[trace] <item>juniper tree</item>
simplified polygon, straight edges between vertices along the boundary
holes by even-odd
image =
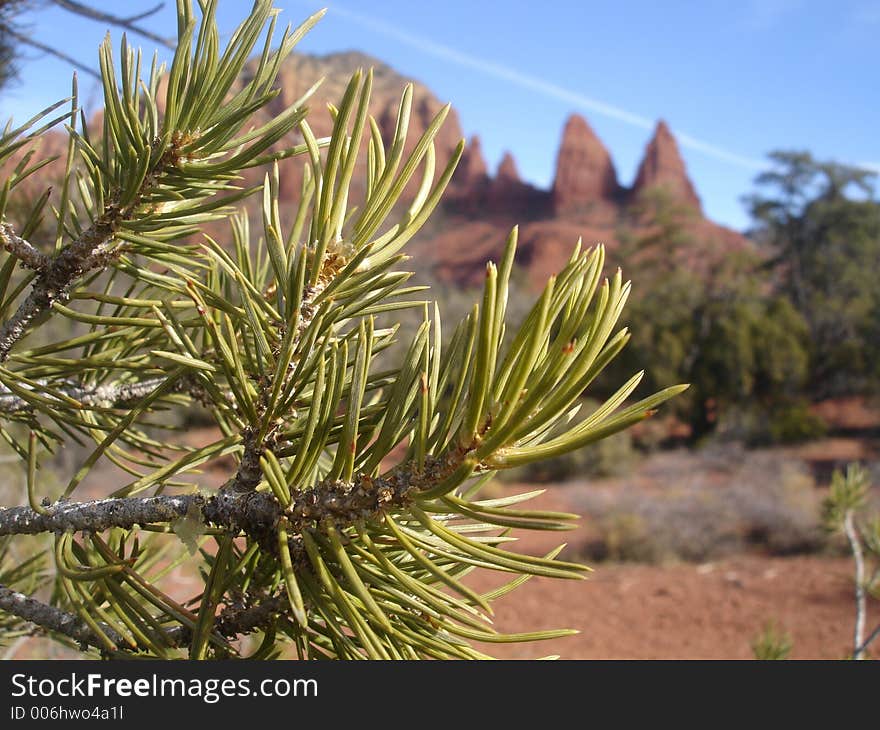
[[[564,635],[564,630],[504,636],[491,628],[491,603],[534,575],[580,579],[585,567],[558,559],[560,548],[540,557],[510,551],[511,529],[567,529],[576,516],[521,507],[534,493],[484,500],[478,493],[497,471],[552,457],[592,443],[643,419],[681,386],[625,406],[642,375],[637,374],[586,417],[577,414],[580,395],[626,344],[629,335],[615,328],[630,288],[618,272],[603,280],[603,249],[575,247],[567,264],[548,283],[518,330],[509,332],[504,319],[518,233],[511,232],[499,264],[487,263],[483,295],[441,348],[446,323],[405,270],[404,248],[437,206],[463,149],[439,170],[433,143],[449,108],[442,109],[406,155],[413,88],[403,88],[395,129],[388,140],[368,113],[372,72],[355,72],[337,108],[331,137],[317,140],[306,118],[307,95],[263,124],[253,120],[276,97],[275,78],[283,59],[321,14],[272,43],[277,18],[269,0],[259,0],[223,49],[214,20],[217,1],[178,1],[178,43],[168,70],[154,59],[147,73],[141,54],[122,41],[118,67],[108,38],[99,50],[105,109],[98,129],[78,107],[75,81],[71,100],[2,135],[0,155],[8,170],[0,200],[5,257],[0,268],[0,434],[21,460],[29,504],[0,509],[0,532],[8,549],[44,537],[53,544],[49,561],[8,562],[0,574],[0,603],[6,635],[34,627],[100,656],[215,657],[398,658],[482,658],[471,642],[527,641]],[[60,122],[69,138],[65,175],[58,198],[42,195],[17,227],[5,214],[24,182],[45,163],[28,148]],[[45,455],[75,441],[92,444],[61,494],[46,495],[38,466]],[[197,407],[209,413],[218,434],[207,446],[187,446],[161,419],[163,412]],[[281,213],[279,160],[294,156],[305,161],[301,194],[287,226]],[[129,475],[128,483],[107,485],[100,500],[80,499],[78,490],[96,465],[109,461]],[[170,569],[183,563],[197,568],[204,584],[190,600],[175,600],[165,582]],[[197,489],[196,470],[222,456],[233,465],[221,489]],[[510,582],[485,594],[462,580],[476,567],[509,573]],[[356,208],[348,194],[361,150],[366,149],[365,195]],[[74,336],[34,338],[51,317],[80,324]],[[398,332],[392,317],[406,307],[423,313],[417,332]],[[262,218],[262,233],[252,237],[246,215],[231,211],[251,202]],[[400,338],[402,346],[394,367],[380,367],[379,355]],[[262,186],[241,186],[242,171],[265,166]],[[230,218],[224,236],[205,236],[205,225]]]

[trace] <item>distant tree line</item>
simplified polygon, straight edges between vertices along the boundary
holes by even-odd
[[[629,320],[639,325],[620,367],[649,366],[645,388],[686,380],[693,386],[677,403],[680,416],[692,426],[694,440],[720,429],[751,442],[793,441],[819,435],[824,425],[807,410],[810,403],[826,398],[857,395],[876,396],[880,379],[880,289],[877,285],[877,267],[880,260],[880,208],[869,172],[837,163],[816,161],[808,152],[774,152],[769,155],[773,167],[756,178],[756,191],[745,199],[754,223],[749,235],[756,245],[755,252],[732,252],[718,257],[707,267],[697,259],[705,244],[688,224],[690,211],[659,190],[643,202],[639,217],[653,222],[647,234],[635,226],[622,232],[622,256],[630,276],[640,283],[629,308]]]

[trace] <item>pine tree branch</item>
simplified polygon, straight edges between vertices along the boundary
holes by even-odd
[[[287,510],[268,492],[244,491],[234,478],[217,494],[209,497],[199,494],[168,496],[114,498],[83,502],[57,502],[41,514],[26,506],[0,508],[0,536],[84,531],[100,532],[113,527],[130,528],[136,525],[168,524],[187,516],[195,507],[205,524],[244,532],[262,544],[274,545],[276,527],[282,517],[287,518],[289,534],[296,535],[329,519],[338,525],[350,525],[360,520],[374,518],[384,510],[406,505],[416,492],[434,487],[456,467],[455,459],[429,459],[421,471],[412,462],[399,466],[386,475],[373,478],[363,474],[351,482],[324,481],[298,493]]]
[[[263,475],[260,459],[264,451],[265,443],[258,443],[254,429],[246,429],[243,436],[244,448],[237,472],[231,483],[235,485],[235,489],[242,492],[254,492],[262,479]]]
[[[56,48],[43,43],[30,36],[12,29],[7,26],[3,31],[18,42],[36,49],[42,52],[47,53],[84,72],[99,80],[101,79],[100,74],[95,70]]]
[[[123,383],[115,382],[91,387],[71,383],[52,387],[53,391],[76,401],[85,409],[110,408],[122,408],[135,404],[147,396],[166,381],[166,377],[159,376],[140,381]],[[34,409],[26,399],[10,390],[7,386],[0,384],[0,416],[13,416],[17,414],[30,412]],[[186,393],[196,400],[205,401],[207,397],[204,389],[195,378],[184,375],[172,385],[171,392]],[[42,396],[52,396],[53,392],[40,390]],[[66,405],[63,401],[59,400],[59,407]]]
[[[114,498],[85,502],[58,502],[51,506],[44,515],[24,506],[0,509],[0,535],[21,534],[37,534],[47,532],[61,533],[75,531],[99,532],[114,527],[129,528],[136,524],[168,523],[186,515],[190,504],[200,497],[196,495],[176,496]]]
[[[164,376],[131,383],[111,383],[90,388],[71,384],[67,386],[55,388],[56,391],[79,402],[83,408],[116,408],[125,406],[138,401],[145,397],[165,381]],[[0,414],[9,416],[31,411],[32,407],[27,400],[0,384]],[[43,390],[42,395],[49,395]]]
[[[49,605],[0,584],[0,609],[45,629],[59,633],[69,637],[81,645],[104,649],[105,646],[101,639],[87,623],[74,614]],[[126,643],[125,639],[107,625],[99,625],[107,638],[118,646]]]
[[[23,620],[45,629],[62,634],[77,642],[81,646],[89,646],[106,651],[106,646],[92,628],[75,614],[50,605],[0,584],[0,609]],[[214,620],[213,631],[223,637],[230,639],[266,628],[290,605],[285,595],[277,595],[246,606],[238,605],[226,606]],[[164,632],[165,643],[173,648],[189,645],[193,633],[189,626],[179,625]],[[108,639],[118,647],[127,646],[128,642],[111,627],[101,621],[98,625]]]
[[[289,600],[286,595],[280,594],[245,607],[227,606],[215,620],[214,629],[223,636],[230,638],[265,628],[270,625],[276,615],[290,608]]]
[[[163,7],[165,3],[160,3],[146,11],[130,17],[120,17],[102,11],[74,0],[53,0],[54,4],[72,13],[103,23],[108,23],[123,28],[171,49],[175,47],[174,42],[139,26],[135,25],[136,21],[141,20],[156,13]]]
[[[260,492],[241,493],[232,486],[211,497],[198,494],[168,496],[113,498],[84,502],[59,502],[52,505],[42,514],[24,506],[0,508],[0,536],[30,534],[76,532],[100,532],[113,527],[128,529],[136,525],[169,524],[190,514],[196,509],[205,523],[236,530],[241,530],[255,537],[261,537],[266,529],[276,524],[282,513],[282,508],[272,495]]]
[[[3,222],[0,226],[0,244],[9,252],[21,260],[23,266],[38,272],[43,271],[50,261],[49,257],[41,253],[30,243],[16,234],[12,226]]]
[[[248,428],[243,435],[244,448],[239,467],[233,481],[237,489],[244,492],[255,491],[263,477],[263,473],[260,461],[265,449],[269,446],[275,435],[274,430],[267,433],[260,442],[257,438],[257,433],[254,429]],[[299,309],[300,313],[293,345],[294,350],[298,347],[304,334],[308,329],[314,319],[317,309],[314,303],[316,299],[328,285],[332,277],[322,277],[318,284],[313,287],[309,286],[305,288]],[[264,401],[268,398],[273,386],[272,380],[268,380],[261,389],[261,397]]]
[[[23,337],[30,325],[41,315],[51,310],[53,303],[69,301],[72,285],[89,271],[106,265],[109,261],[109,254],[105,249],[112,239],[121,217],[120,210],[110,207],[77,239],[65,247],[55,256],[45,261],[28,295],[15,312],[0,328],[0,362],[5,361],[16,342]]]
[[[230,605],[225,607],[215,619],[213,630],[225,638],[230,639],[264,629],[273,623],[277,615],[289,610],[290,606],[287,596],[283,594],[279,594],[248,605]],[[180,625],[168,630],[165,636],[171,646],[184,646],[190,643],[192,636],[191,627]]]

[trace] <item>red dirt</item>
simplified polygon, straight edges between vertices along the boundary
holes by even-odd
[[[586,580],[578,583],[536,578],[496,604],[496,628],[510,632],[558,628],[577,628],[581,634],[536,644],[492,645],[484,650],[501,658],[533,658],[553,653],[568,659],[752,659],[751,643],[768,621],[773,621],[793,638],[792,659],[841,659],[851,645],[853,601],[848,561],[810,557],[770,558],[747,556],[712,564],[661,566],[629,565],[602,565]],[[485,588],[499,583],[492,575],[475,576],[472,583]]]
[[[660,565],[600,564],[583,582],[535,578],[494,604],[496,629],[511,632],[561,628],[579,629],[579,635],[533,644],[494,644],[483,649],[489,654],[503,658],[532,658],[554,654],[570,659],[752,659],[751,642],[770,620],[790,635],[793,641],[792,659],[841,659],[851,650],[854,609],[850,561],[844,558],[810,557],[777,558],[743,554],[717,563]],[[548,550],[565,539],[572,545],[585,538],[586,526],[560,537],[559,533],[528,534],[522,537],[518,548],[533,554]],[[552,509],[574,509],[569,503],[573,489],[554,486],[531,504]],[[503,575],[482,571],[469,577],[470,584],[484,590],[506,582]],[[869,616],[872,627],[880,616]]]

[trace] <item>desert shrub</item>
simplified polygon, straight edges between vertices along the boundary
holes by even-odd
[[[765,454],[751,453],[746,460],[737,451],[732,451],[720,466],[717,456],[711,454],[695,455],[688,473],[684,471],[667,481],[674,486],[649,488],[631,482],[611,487],[592,489],[582,495],[580,505],[591,520],[596,535],[579,548],[580,553],[596,560],[659,562],[677,560],[702,562],[745,551],[757,551],[773,555],[786,555],[818,551],[825,543],[820,520],[819,498],[812,479],[801,465]],[[719,478],[719,466],[727,472]]]
[[[823,437],[829,428],[823,419],[810,411],[808,403],[802,399],[792,399],[779,402],[768,408],[760,404],[748,402],[729,407],[722,416],[712,440],[732,442],[741,442],[751,447],[800,443]]]
[[[810,411],[807,403],[803,401],[798,401],[783,405],[773,411],[769,421],[769,439],[771,443],[797,443],[820,438],[827,433],[828,427],[823,419]]]

